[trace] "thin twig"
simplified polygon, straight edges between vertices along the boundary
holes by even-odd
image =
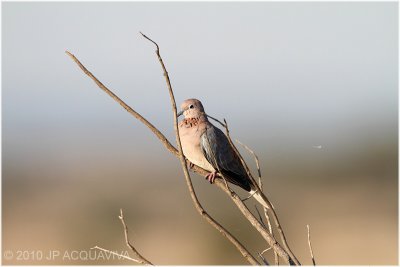
[[[262,190],[262,185],[261,176],[262,178],[261,171],[259,161],[257,154],[251,149],[246,145],[239,141],[240,140],[235,139],[236,143],[237,142],[245,148],[248,152],[252,154],[256,163],[257,171],[258,172],[259,184],[260,189]]]
[[[274,219],[276,228],[277,228],[281,238],[283,245],[285,248],[290,257],[289,261],[293,261],[294,264],[299,265],[300,265],[300,263],[291,250],[287,242],[286,237],[280,224],[278,217],[274,208],[272,204],[263,192],[256,182],[251,173],[248,166],[241,155],[236,147],[233,143],[230,137],[228,126],[228,125],[225,119],[224,119],[226,134],[230,143],[234,150],[236,154],[239,158],[253,184],[260,193],[260,195],[267,204],[269,208],[271,211],[273,219]]]
[[[264,214],[266,218],[268,226],[269,232],[270,232],[273,237],[274,235],[274,234],[271,223],[268,213],[268,211],[265,207],[264,210]],[[274,250],[274,253],[275,265],[279,265],[279,259],[278,255]]]
[[[120,209],[120,215],[118,216],[122,223],[124,228],[125,241],[127,246],[128,246],[138,259],[135,259],[109,250],[96,246],[90,249],[97,249],[101,250],[105,252],[108,252],[112,254],[141,264],[149,265],[153,265],[153,264],[141,255],[130,242],[129,239],[128,232],[128,228],[124,220],[123,213],[122,209]]]
[[[266,218],[268,226],[269,231],[272,235],[273,233],[272,226],[270,220],[269,215],[268,217],[267,209],[264,209],[264,214]]]
[[[97,84],[99,88],[105,92],[118,103],[128,112],[150,129],[158,138],[171,153],[178,154],[175,148],[159,130],[152,124],[140,114],[134,110],[116,95],[104,85],[89,71],[86,68],[73,54],[66,50],[66,54],[79,66],[81,70]]]
[[[309,225],[307,225],[308,239],[308,243],[311,257],[313,265],[315,266],[316,264],[314,257],[312,248],[311,244],[310,229]]]
[[[270,265],[263,255],[261,254],[263,253],[258,253],[258,255],[261,259],[265,265]]]
[[[205,114],[206,116],[212,119],[217,122],[224,127],[226,127],[226,125],[217,119],[207,114]]]
[[[226,131],[226,135],[231,146],[236,154],[240,160],[245,169],[248,176],[252,182],[253,184],[257,186],[257,184],[253,177],[247,164],[244,160],[243,158],[234,144],[230,136],[230,133],[227,121],[224,118],[224,126]],[[259,191],[258,187],[255,191]]]
[[[90,248],[93,249],[97,249],[105,252],[110,253],[119,257],[121,257],[128,260],[133,261],[137,263],[143,263],[138,260],[121,254],[114,252],[110,250],[105,249],[97,246]]]
[[[221,180],[215,180],[215,184],[227,194],[229,194],[234,203],[238,206],[239,209],[246,218],[261,235],[273,249],[277,252],[279,256],[283,258],[286,263],[294,264],[286,250],[282,248],[282,247],[276,240],[268,231],[258,220],[250,211],[235,192],[229,192]]]
[[[259,219],[262,225],[266,228],[266,226],[258,209],[256,205],[255,204],[255,208],[257,213],[259,217]],[[270,231],[271,233],[271,228]]]
[[[263,186],[262,179],[261,170],[258,157],[256,153],[246,145],[236,139],[236,143],[237,142],[243,146],[247,151],[253,155],[256,164],[258,175],[259,183],[259,187],[262,193],[263,191]],[[274,235],[270,219],[269,217],[267,208],[263,207],[264,209],[264,214],[266,218],[268,226],[269,231],[273,237]],[[279,265],[279,259],[278,255],[274,250],[274,253],[275,265]],[[274,208],[272,204],[271,202],[271,207]]]
[[[137,257],[139,262],[143,264],[149,265],[153,265],[153,264],[141,255],[130,242],[129,239],[128,232],[128,228],[125,222],[122,209],[120,209],[120,213],[119,218],[121,221],[123,225],[124,229],[125,240],[126,244],[132,251],[136,256]]]
[[[200,203],[198,199],[194,190],[183,152],[180,139],[178,125],[178,121],[176,103],[169,76],[164,63],[161,57],[158,44],[154,41],[142,33],[141,34],[142,36],[156,45],[156,54],[163,70],[168,89],[170,96],[171,103],[174,116],[174,127],[179,156],[181,164],[189,191],[196,208],[201,215],[211,224],[224,235],[227,239],[231,241],[242,254],[251,264],[256,265],[260,264],[257,261],[243,245],[231,234],[221,225],[210,216],[204,209]]]
[[[264,206],[263,208],[265,217],[267,222],[268,228],[269,231],[272,236],[275,237],[274,234],[271,223],[270,218],[269,218],[267,209]],[[274,251],[274,257],[275,265],[279,265],[279,259],[278,255],[276,251]],[[264,226],[265,226],[265,224],[262,219],[262,217],[258,210],[257,206],[255,206],[256,208],[256,210],[259,216],[261,221],[262,221]],[[260,182],[261,182],[261,176],[260,178]],[[263,252],[262,252],[263,254],[266,250]],[[262,187],[262,183],[259,184],[261,184]],[[267,249],[268,250],[271,248]],[[262,191],[262,188],[261,189]]]
[[[266,249],[260,253],[262,255],[266,252],[272,249],[271,247],[270,247]]]
[[[246,197],[247,198],[242,199],[243,202],[248,200],[249,199],[253,197],[253,195],[257,193],[257,191],[254,191],[253,193]]]

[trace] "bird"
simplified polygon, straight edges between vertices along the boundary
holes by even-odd
[[[261,204],[268,209],[269,207],[257,185],[254,184],[247,173],[240,159],[232,147],[226,135],[217,127],[210,122],[202,104],[198,99],[187,99],[181,105],[181,110],[177,115],[179,118],[182,114],[185,117],[179,122],[178,127],[183,155],[190,161],[189,167],[196,165],[210,172],[205,177],[210,183],[214,183],[217,173],[220,173],[229,182],[249,192]]]

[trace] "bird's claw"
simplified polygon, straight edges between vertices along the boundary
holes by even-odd
[[[209,181],[211,185],[212,184],[213,184],[215,180],[216,176],[216,172],[217,174],[216,170],[215,172],[212,172],[205,176],[205,179]]]

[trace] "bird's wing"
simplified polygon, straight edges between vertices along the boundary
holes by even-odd
[[[248,178],[247,174],[244,168],[239,159],[233,150],[225,134],[218,128],[210,124],[207,127],[206,131],[202,134],[200,144],[204,155],[208,161],[216,170],[220,170],[225,177],[228,181],[239,186],[248,191],[250,191],[250,182]]]

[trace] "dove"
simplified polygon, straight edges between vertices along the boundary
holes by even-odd
[[[221,174],[227,181],[238,186],[247,191],[254,196],[257,201],[265,207],[270,208],[264,199],[257,186],[253,184],[239,158],[233,149],[226,135],[220,129],[216,127],[210,122],[202,104],[198,99],[187,99],[181,105],[181,110],[176,116],[184,115],[184,119],[180,121],[178,127],[183,153],[186,158],[191,162],[190,167],[196,165],[210,172],[204,177],[212,184],[215,180],[217,172]]]

